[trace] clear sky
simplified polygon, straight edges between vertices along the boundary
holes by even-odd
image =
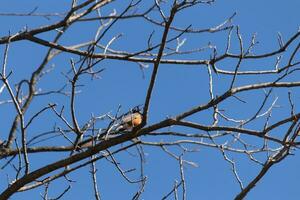
[[[246,47],[250,44],[252,35],[256,33],[259,43],[254,51],[258,53],[268,52],[278,48],[277,33],[280,32],[284,41],[298,31],[300,15],[300,0],[217,0],[211,5],[199,5],[185,11],[176,17],[173,26],[186,27],[191,24],[195,28],[206,28],[218,25],[236,12],[232,23],[239,26]],[[92,80],[87,76],[81,79],[79,83],[84,84],[76,98],[77,114],[80,124],[86,122],[93,114],[98,116],[110,112],[115,113],[119,105],[122,105],[121,113],[137,105],[143,104],[152,70],[152,64],[142,71],[136,63],[108,60],[99,64],[98,69],[105,68],[100,79]],[[203,66],[161,65],[154,90],[149,113],[149,123],[159,122],[169,116],[173,116],[194,106],[209,101],[207,69]],[[239,191],[239,186],[232,173],[229,165],[218,150],[200,146],[199,152],[188,154],[184,158],[197,163],[200,167],[185,166],[185,171],[188,199],[222,200],[233,199]],[[281,200],[286,199],[299,199],[298,191],[300,176],[299,152],[295,151],[295,155],[287,158],[281,163],[274,166],[252,191],[247,196],[248,200],[263,199]],[[146,160],[145,170],[148,180],[142,200],[160,199],[171,190],[175,180],[180,180],[178,162],[156,147],[145,147]],[[143,48],[151,32],[155,29],[154,42],[159,42],[163,30],[139,19],[116,24],[103,40],[104,44],[119,33],[123,34],[111,47],[115,49],[133,52]],[[25,78],[29,78],[31,73],[40,63],[47,49],[27,41],[11,43],[8,59],[8,68],[13,71],[10,82],[15,83]],[[139,185],[129,185],[110,162],[103,160],[97,163],[99,189],[104,200],[131,199]],[[70,7],[70,1],[48,0],[39,1],[35,0],[19,1],[15,0],[1,0],[0,13],[27,13],[37,8],[36,13],[63,13]],[[46,91],[59,89],[66,81],[64,75],[70,71],[70,58],[79,59],[75,55],[63,53],[46,66],[54,69],[37,85]],[[57,21],[61,18],[4,16],[0,15],[0,37],[18,32],[26,27],[31,29]],[[71,174],[69,178],[75,181],[72,185],[72,189],[62,199],[94,199],[89,166]],[[180,39],[187,38],[183,50],[202,47],[211,42],[222,53],[226,46],[227,31],[214,34],[184,35]],[[62,39],[60,43],[64,45],[72,45],[91,40],[97,28],[96,23],[76,23]],[[256,97],[248,94],[241,97],[249,98],[247,106],[237,101],[229,101],[228,105],[224,104],[228,115],[237,118],[246,118],[252,115],[251,109],[257,110],[259,104]],[[230,158],[235,159],[241,178],[245,185],[256,175],[260,168],[244,156],[229,153]],[[29,137],[51,129],[54,125],[63,126],[62,122],[55,118],[54,113],[48,112],[43,119],[38,119],[29,132]],[[287,90],[277,90],[270,99],[269,106],[278,96],[277,107],[274,112],[273,122],[288,115]],[[9,124],[15,115],[11,104],[0,105],[0,139],[4,139],[10,128]],[[29,114],[33,114],[48,103],[56,103],[60,106],[68,105],[68,98],[61,95],[55,95],[48,97],[39,97],[34,106],[29,109]],[[42,156],[30,155],[32,169],[58,159],[58,154],[53,153]],[[135,168],[139,158],[125,152],[115,156],[125,169]],[[231,77],[223,75],[214,75],[215,82],[214,87],[216,94],[222,94],[228,87]],[[14,195],[11,200],[38,199],[45,188],[41,187],[35,190]],[[237,86],[274,79],[270,76],[249,76],[245,78],[238,78]],[[259,63],[247,63],[240,68],[248,71],[247,67],[271,69],[276,61],[267,59]],[[65,189],[66,181],[57,180],[50,186],[49,195],[56,196]],[[114,7],[119,14],[128,1],[117,0],[113,4],[101,10],[106,14],[111,12]],[[8,169],[0,171],[0,190],[7,188],[6,173],[13,172]],[[211,119],[207,119],[208,112],[189,118],[205,124],[211,123]],[[206,59],[208,54],[203,53],[179,58],[194,59]],[[217,67],[230,70],[235,62],[229,60]],[[233,38],[232,52],[238,53],[237,38]],[[54,34],[40,34],[39,37],[50,40]],[[146,141],[168,140],[168,138],[145,138]],[[1,93],[0,101],[8,98],[8,93]],[[46,144],[55,144],[63,141],[49,140]],[[300,93],[295,92],[293,98],[299,101]],[[245,137],[250,143],[259,141]],[[145,7],[153,1],[144,1]],[[137,179],[138,172],[130,177]],[[0,48],[2,62],[3,44]],[[253,129],[262,124],[252,124]],[[59,154],[59,159],[68,155]],[[1,167],[6,160],[0,160]],[[175,152],[179,150],[175,148],[169,148]]]

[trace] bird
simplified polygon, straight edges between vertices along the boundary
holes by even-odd
[[[102,138],[103,136],[107,141],[109,135],[112,134],[117,134],[121,132],[125,131],[129,132],[133,130],[133,128],[137,127],[142,124],[143,116],[140,110],[140,106],[136,106],[128,112],[116,118],[116,124],[111,125],[110,124],[108,129],[102,129],[99,133],[96,138],[91,138],[87,140],[84,141],[80,140],[77,143],[77,145],[73,145],[76,147],[74,149],[77,151],[83,148],[88,148],[94,146],[96,141]]]
[[[137,107],[136,107],[129,112],[124,115],[120,118],[120,122],[117,128],[116,127],[116,131],[130,131],[135,127],[139,126],[142,122],[142,118],[143,119],[141,112],[140,114],[140,109]]]

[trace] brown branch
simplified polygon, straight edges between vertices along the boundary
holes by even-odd
[[[22,142],[22,148],[24,149],[23,156],[25,163],[25,174],[28,174],[29,170],[29,163],[27,151],[26,136],[25,124],[24,119],[24,115],[23,111],[22,111],[17,98],[12,89],[8,81],[8,77],[12,74],[10,72],[10,74],[6,76],[6,67],[8,54],[9,44],[9,42],[6,46],[6,47],[4,55],[4,60],[2,69],[2,73],[0,74],[1,78],[1,79],[5,85],[14,104],[16,110],[20,119],[21,132]]]
[[[41,181],[37,181],[36,183],[30,185],[24,186],[17,191],[20,192],[30,190],[34,188],[36,188],[46,183],[48,183],[61,177],[65,176],[70,173],[87,165],[97,161],[101,159],[105,158],[109,155],[106,154],[103,154],[103,155],[96,157],[74,167],[65,169],[61,172],[46,178]],[[132,144],[122,147],[121,148],[116,150],[113,152],[112,153],[113,155],[126,150],[138,144],[136,143],[132,143]]]
[[[269,157],[267,161],[265,163],[263,167],[256,177],[235,197],[235,200],[242,200],[256,185],[264,176],[274,164],[278,163],[284,159],[289,155],[289,151],[291,147],[288,143],[287,145],[283,146],[283,147],[279,152],[274,155]],[[294,141],[297,137],[299,133],[300,129],[300,126],[299,123],[294,131],[294,133],[290,140],[290,143]],[[294,125],[290,126],[293,127],[293,126]]]
[[[161,44],[159,50],[156,60],[154,63],[153,69],[150,82],[148,87],[147,94],[145,99],[143,115],[143,119],[142,126],[143,126],[147,123],[148,111],[151,97],[154,86],[156,79],[157,74],[159,65],[161,61],[167,38],[170,27],[171,24],[174,18],[178,8],[177,7],[176,3],[175,2],[170,12],[170,16],[167,21],[164,30],[163,35],[161,40]]]
[[[92,11],[109,3],[115,0],[104,0],[100,2],[94,4],[87,9],[81,13],[74,16],[73,15],[76,11],[94,2],[94,0],[89,0],[71,9],[64,19],[58,22],[53,24],[28,31],[21,32],[11,36],[7,36],[0,38],[0,44],[4,44],[10,42],[18,41],[26,39],[29,35],[36,35],[42,33],[47,32],[68,26],[88,14]]]
[[[239,87],[234,88],[230,90],[229,90],[220,96],[213,99],[208,103],[203,105],[201,105],[191,109],[188,111],[176,116],[175,118],[176,120],[180,120],[185,118],[198,112],[204,110],[208,109],[218,104],[228,98],[233,96],[235,94],[246,91],[273,87],[276,88],[287,87],[285,88],[294,87],[298,87],[300,86],[300,82],[267,82],[265,83],[255,84],[247,85]]]
[[[77,162],[98,153],[100,151],[104,150],[121,143],[128,141],[141,135],[143,135],[151,131],[164,127],[168,126],[170,120],[163,120],[163,121],[154,125],[143,128],[134,133],[130,134],[124,134],[111,139],[102,141],[101,143],[97,144],[92,148],[88,149],[85,151],[66,158],[50,164],[46,166],[40,168],[24,176],[12,184],[5,190],[0,194],[0,200],[5,200],[7,199],[22,187],[31,182],[45,175],[58,169],[63,168],[69,165]]]

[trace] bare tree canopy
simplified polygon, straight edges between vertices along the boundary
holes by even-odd
[[[11,199],[176,199],[278,199],[295,199],[297,188],[298,156],[300,124],[299,100],[300,40],[298,1],[254,1],[242,7],[240,2],[207,0],[87,0],[45,1],[2,1],[3,8],[0,12],[1,25],[0,116],[0,171],[1,183],[0,200]],[[281,33],[260,37],[260,31],[250,29],[254,23],[257,29],[275,27],[282,27]],[[252,13],[247,24],[243,23],[243,13]],[[279,18],[285,19],[285,23],[277,22]],[[265,25],[264,16],[270,21]],[[261,8],[266,14],[259,13]]]

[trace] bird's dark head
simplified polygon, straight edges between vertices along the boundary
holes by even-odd
[[[131,109],[132,114],[133,113],[136,113],[137,112],[141,114],[143,109],[143,105],[141,105],[143,104],[136,106]]]

